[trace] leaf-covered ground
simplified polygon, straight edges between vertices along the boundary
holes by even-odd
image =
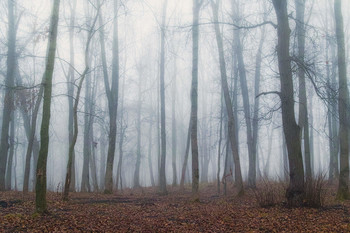
[[[71,193],[69,202],[62,202],[60,193],[48,193],[49,214],[42,216],[34,214],[34,193],[24,196],[19,192],[0,192],[0,232],[12,232],[75,231],[132,232],[136,231],[149,232],[237,232],[245,231],[256,232],[302,232],[306,231],[319,232],[350,232],[350,202],[337,203],[333,201],[335,192],[331,189],[328,193],[326,206],[320,209],[306,208],[287,208],[283,204],[268,208],[260,208],[256,203],[253,192],[248,190],[243,197],[234,197],[232,189],[226,197],[217,195],[214,184],[201,188],[200,202],[192,201],[190,189],[180,192],[178,188],[168,188],[169,195],[165,196],[156,195],[156,189],[148,188],[136,190],[125,190],[121,193],[108,195],[91,193]]]

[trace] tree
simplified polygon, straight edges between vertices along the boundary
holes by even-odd
[[[244,194],[243,182],[241,170],[240,160],[238,150],[238,146],[236,138],[235,121],[231,98],[230,97],[227,79],[225,58],[224,53],[223,44],[223,40],[221,34],[220,29],[218,24],[214,24],[217,45],[218,49],[220,70],[221,78],[221,85],[224,97],[228,119],[228,134],[235,166],[235,182],[237,190],[239,196]],[[220,0],[217,1],[211,0],[212,11],[213,11],[214,22],[218,22],[218,11]]]
[[[161,157],[159,177],[159,192],[164,195],[167,194],[166,185],[165,162],[166,164],[166,135],[165,108],[165,80],[164,82],[165,76],[165,40],[166,12],[168,0],[165,0],[163,4],[163,12],[161,30],[161,40],[160,63],[160,90],[161,112]]]
[[[288,204],[291,206],[300,206],[303,204],[304,190],[304,172],[301,148],[300,131],[300,127],[296,124],[294,108],[294,93],[291,63],[291,58],[289,53],[290,33],[287,8],[287,0],[272,0],[277,18],[277,29],[278,41],[277,48],[278,64],[281,86],[281,91],[278,93],[281,99],[282,115],[283,128],[287,146],[289,165],[289,173],[290,181],[287,189],[286,196],[288,200]]]
[[[54,68],[55,60],[56,47],[59,12],[60,0],[54,0],[51,16],[49,32],[48,49],[45,71],[43,76],[42,83],[44,87],[43,106],[43,111],[41,127],[40,135],[41,141],[38,160],[36,175],[36,212],[41,213],[47,212],[46,193],[46,174],[47,160],[49,144],[49,132],[50,120],[52,85],[52,80]],[[9,3],[13,1],[9,0]]]
[[[192,192],[195,199],[199,199],[199,172],[198,149],[198,131],[197,127],[198,123],[198,67],[199,45],[199,14],[200,10],[203,0],[193,0],[193,12],[192,35],[192,72],[191,95],[191,113],[190,117],[191,135],[192,164]]]
[[[309,131],[308,114],[307,102],[306,93],[305,72],[303,68],[299,67],[298,71],[299,83],[299,97],[300,101],[299,106],[299,126],[301,130],[301,137],[304,136],[304,147],[305,169],[305,174],[306,180],[310,180],[312,176],[311,160],[310,149]],[[305,33],[306,33],[304,24],[305,0],[295,0],[296,16],[296,29],[298,48],[298,62],[302,64],[304,63],[305,51]]]
[[[337,47],[338,55],[338,75],[339,88],[338,101],[339,123],[340,124],[339,129],[340,155],[340,168],[339,181],[337,195],[337,199],[350,199],[349,186],[349,124],[348,120],[349,114],[349,93],[347,83],[347,77],[345,51],[345,47],[343,23],[343,18],[341,10],[341,0],[334,0],[334,7],[335,23],[336,31]]]
[[[89,66],[89,54],[90,44],[93,36],[95,32],[94,28],[98,17],[101,5],[98,5],[97,12],[93,22],[88,32],[87,41],[85,47],[85,58],[84,56],[85,67],[84,71],[81,73],[79,83],[78,83],[76,95],[73,108],[73,122],[74,128],[72,140],[69,145],[68,159],[67,166],[65,181],[65,184],[63,194],[63,200],[68,200],[69,192],[71,186],[70,185],[72,173],[73,158],[74,152],[74,148],[77,140],[78,134],[78,108],[82,86],[86,76],[89,71],[90,67]],[[82,181],[82,185],[83,187],[83,183]]]
[[[7,65],[7,72],[5,80],[5,87],[4,105],[2,117],[2,123],[0,145],[0,191],[5,190],[5,178],[8,155],[9,143],[8,145],[9,135],[9,130],[11,118],[11,113],[14,107],[14,95],[13,90],[14,86],[16,58],[16,25],[14,11],[15,5],[15,1],[8,0],[8,42]]]
[[[107,69],[106,56],[104,46],[104,40],[103,31],[100,31],[100,38],[102,58],[103,65],[104,81],[108,104],[109,120],[109,141],[107,159],[105,179],[105,193],[112,193],[113,185],[113,168],[115,153],[116,138],[117,128],[117,115],[118,103],[119,81],[119,53],[118,30],[118,0],[114,0],[114,9],[113,30],[112,67],[112,82],[110,86],[108,76]],[[101,18],[100,23],[102,27],[101,30],[103,29],[102,19]]]

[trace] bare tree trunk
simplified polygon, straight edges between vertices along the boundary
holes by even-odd
[[[239,75],[240,79],[241,91],[243,102],[244,113],[246,125],[247,133],[246,131],[247,139],[248,151],[249,165],[248,180],[248,184],[251,188],[255,188],[256,184],[256,154],[252,153],[256,150],[253,150],[253,140],[252,125],[250,109],[249,96],[247,82],[245,65],[243,55],[243,51],[240,36],[240,30],[234,30],[235,52],[237,56],[238,67]],[[238,21],[239,15],[238,4],[232,6],[233,10],[233,14],[235,15],[236,21]]]
[[[340,127],[339,128],[340,150],[340,167],[339,182],[337,194],[337,199],[341,200],[350,198],[349,187],[349,124],[348,120],[349,112],[349,93],[347,83],[347,76],[346,65],[345,50],[344,33],[343,22],[343,18],[341,10],[341,0],[334,0],[334,12],[335,18],[336,34],[338,54],[339,90],[338,102],[339,120]]]
[[[112,193],[113,185],[113,168],[115,153],[116,138],[117,128],[117,115],[118,103],[119,81],[119,53],[118,30],[118,22],[117,18],[118,8],[118,0],[114,0],[114,12],[115,16],[113,22],[113,45],[112,52],[113,56],[112,67],[112,83],[110,88],[106,66],[106,61],[104,67],[104,80],[109,109],[109,142],[107,159],[105,181],[105,193]],[[101,40],[101,46],[104,46],[104,41]],[[105,60],[105,56],[101,56],[104,57]]]
[[[9,144],[8,143],[10,122],[11,120],[11,113],[14,108],[14,94],[13,90],[14,85],[16,60],[16,31],[15,27],[16,22],[14,12],[15,5],[16,1],[8,0],[8,42],[7,65],[7,72],[5,80],[5,96],[3,101],[4,105],[3,109],[2,120],[1,136],[0,143],[0,191],[5,190],[5,178],[8,155]]]
[[[220,64],[221,81],[222,89],[223,90],[225,103],[228,116],[228,133],[232,151],[235,167],[235,182],[237,190],[239,196],[244,194],[243,181],[241,172],[241,168],[237,142],[236,137],[235,122],[231,99],[229,93],[226,71],[225,55],[224,57],[223,43],[220,31],[219,25],[215,23],[214,27],[215,27],[216,40],[218,48]],[[214,19],[215,22],[218,22],[218,6],[219,2],[215,3],[211,0]]]
[[[73,99],[74,93],[74,87],[75,77],[74,72],[75,74],[74,68],[73,68],[75,64],[74,57],[74,36],[75,16],[76,4],[76,0],[72,0],[72,5],[70,9],[71,13],[70,18],[69,39],[70,51],[70,63],[67,80],[68,108],[69,112],[68,119],[69,142],[71,142],[73,138],[73,132],[74,128],[73,123],[73,114],[74,97]],[[75,191],[75,151],[73,151],[71,174],[70,191]]]
[[[92,116],[91,107],[90,109],[92,99],[91,96],[91,73],[86,73],[87,79],[85,83],[85,89],[84,120],[84,133],[83,156],[83,165],[81,183],[81,192],[89,192],[91,191],[90,182],[90,163],[91,153],[92,145],[91,147],[92,141],[90,141],[91,137],[92,123]],[[86,67],[91,67],[91,57],[90,52],[88,55],[87,53],[88,60],[88,64],[86,64]]]
[[[83,83],[88,72],[90,68],[89,65],[89,53],[90,45],[92,38],[94,34],[94,30],[99,13],[101,5],[99,5],[97,9],[96,15],[88,33],[87,40],[85,48],[85,68],[82,74],[81,74],[79,83],[77,87],[77,90],[73,108],[73,111],[74,129],[72,141],[70,142],[67,166],[65,181],[65,184],[63,194],[63,200],[68,200],[72,171],[73,158],[74,148],[77,140],[78,134],[78,106],[80,98],[80,95]]]
[[[191,128],[192,130],[191,121],[191,117],[190,120],[188,130],[186,144],[185,153],[183,163],[181,175],[180,185],[180,189],[184,189],[184,185],[186,172],[188,160],[190,147],[191,137]]]
[[[151,183],[152,186],[155,186],[155,182],[153,173],[152,158],[152,135],[153,119],[151,114],[149,128],[149,133],[148,135],[149,139],[148,152],[148,161],[150,173]]]
[[[12,167],[14,154],[15,148],[15,127],[16,115],[16,111],[13,111],[12,114],[12,119],[10,125],[10,148],[8,162],[7,166],[6,179],[5,183],[6,185],[6,190],[11,190],[12,172]]]
[[[123,147],[124,143],[125,133],[127,127],[125,123],[124,122],[124,101],[125,81],[125,77],[123,78],[122,87],[121,103],[120,110],[120,127],[121,133],[120,131],[119,146],[119,157],[117,170],[116,189],[118,189],[120,183],[120,189],[122,190],[123,185],[122,184],[122,174],[123,154]]]
[[[166,160],[166,135],[165,108],[165,73],[165,42],[166,12],[168,0],[165,0],[163,4],[163,13],[161,29],[161,40],[160,63],[160,90],[161,112],[161,160],[160,164],[159,183],[159,190],[160,194],[165,195],[167,194],[166,183],[166,174],[165,170]]]
[[[302,132],[304,137],[304,148],[305,170],[305,176],[306,180],[310,180],[312,176],[311,163],[310,149],[309,136],[309,129],[307,103],[306,92],[305,73],[304,69],[300,67],[298,70],[299,84],[299,125],[301,132],[300,136],[302,141]],[[296,30],[298,46],[298,59],[301,64],[305,63],[304,62],[305,52],[305,29],[304,20],[305,4],[305,0],[295,0],[296,16]]]
[[[142,92],[141,88],[142,86],[142,75],[143,71],[141,67],[138,71],[139,71],[138,93],[137,112],[137,127],[136,125],[137,131],[137,148],[136,146],[137,151],[136,155],[137,155],[135,167],[134,178],[134,187],[136,188],[140,187],[140,183],[139,181],[140,175],[141,155],[141,116],[142,100],[142,96],[141,98]]]
[[[56,48],[57,34],[60,0],[54,0],[51,16],[48,45],[48,51],[46,61],[46,65],[45,72],[42,79],[42,85],[44,86],[43,107],[43,112],[41,128],[40,136],[41,140],[40,148],[37,166],[36,177],[36,212],[41,213],[47,212],[46,195],[46,174],[47,160],[49,145],[49,134],[50,118],[51,104],[52,84],[52,80],[54,68]],[[11,5],[13,1],[9,0],[9,2]]]
[[[255,67],[255,72],[254,89],[255,99],[253,112],[252,127],[252,131],[253,136],[252,140],[252,155],[255,155],[256,165],[257,176],[261,178],[261,172],[259,166],[259,159],[257,147],[258,147],[259,129],[259,117],[260,99],[255,97],[259,96],[260,90],[261,69],[262,57],[262,51],[264,44],[265,40],[266,32],[265,26],[264,25],[261,31],[261,36],[258,49],[256,56]],[[264,21],[266,21],[266,16],[264,16]],[[264,4],[264,11],[265,9],[266,8]]]
[[[288,19],[287,4],[287,0],[272,0],[277,17],[278,27],[277,25],[278,43],[277,47],[278,61],[281,84],[281,90],[280,95],[282,107],[282,115],[283,127],[285,135],[288,152],[289,165],[290,169],[290,183],[286,195],[290,206],[300,206],[303,204],[304,190],[304,172],[300,138],[300,128],[297,124],[295,119],[294,104],[294,98],[293,96],[294,92],[292,75],[291,62],[289,51],[290,35],[290,31]]]
[[[199,13],[201,5],[203,1],[193,0],[193,13],[192,36],[192,41],[193,45],[192,50],[192,72],[191,95],[191,113],[190,117],[191,127],[191,139],[192,161],[192,192],[195,199],[199,199],[199,172],[198,149],[198,131],[197,127],[198,121],[198,71],[199,41]]]
[[[223,102],[223,95],[221,91],[221,96],[220,101],[221,99],[220,115],[220,119],[219,134],[218,151],[218,157],[217,174],[217,191],[219,195],[220,193],[220,183],[221,185],[220,178],[220,172],[221,154],[221,150],[222,138],[222,134],[223,112],[223,107],[224,109]]]
[[[177,132],[176,127],[177,129],[176,122],[176,116],[175,112],[176,106],[176,87],[177,89],[176,80],[176,75],[177,71],[176,64],[176,58],[174,58],[174,73],[172,85],[172,162],[173,176],[173,180],[172,185],[175,186],[176,186],[178,181],[177,180],[176,160],[177,154]]]

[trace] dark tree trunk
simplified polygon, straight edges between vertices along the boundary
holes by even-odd
[[[16,59],[16,31],[15,27],[16,22],[14,12],[15,5],[16,1],[8,0],[8,42],[7,65],[7,72],[5,80],[5,86],[6,84],[4,100],[3,101],[4,105],[2,117],[2,123],[0,145],[0,191],[5,190],[5,178],[8,155],[9,143],[8,145],[9,134],[9,130],[11,118],[11,114],[13,110],[14,106],[14,93],[12,89],[14,86]]]
[[[41,141],[36,174],[36,212],[41,213],[47,212],[46,193],[46,174],[47,160],[49,145],[49,134],[50,118],[51,104],[52,84],[52,80],[54,68],[56,48],[57,34],[60,0],[54,0],[51,16],[51,19],[49,33],[48,51],[46,61],[46,66],[42,81],[42,85],[44,86],[43,107],[43,111],[41,129],[40,135]],[[9,0],[9,3],[13,1]]]
[[[304,148],[305,170],[305,176],[306,180],[310,180],[312,176],[311,159],[310,151],[309,132],[308,113],[306,92],[305,73],[304,69],[300,67],[298,71],[299,83],[299,125],[301,132],[301,141],[304,135]],[[305,29],[304,20],[305,4],[305,0],[295,0],[296,14],[296,30],[298,46],[298,59],[301,64],[305,63],[304,62],[305,52],[305,33],[306,33]]]
[[[284,133],[285,135],[288,153],[290,182],[287,191],[286,196],[288,200],[288,204],[291,206],[300,206],[303,204],[304,190],[304,172],[300,138],[300,128],[297,124],[295,119],[294,104],[294,94],[292,73],[291,64],[291,60],[289,52],[290,35],[290,31],[288,19],[287,4],[287,0],[272,0],[277,17],[278,27],[277,25],[278,43],[277,48],[278,62],[281,84],[281,90],[280,94],[282,109],[282,118]]]
[[[335,19],[336,33],[338,57],[339,89],[338,103],[339,121],[340,126],[339,127],[340,153],[340,167],[339,182],[337,194],[337,199],[341,200],[350,198],[349,187],[349,124],[348,120],[349,114],[349,93],[347,83],[347,74],[346,67],[345,48],[344,33],[343,22],[343,18],[341,10],[341,0],[334,0],[334,11]]]

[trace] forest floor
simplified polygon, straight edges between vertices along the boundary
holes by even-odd
[[[227,196],[217,195],[216,190],[216,185],[210,184],[201,186],[200,201],[193,201],[189,186],[184,191],[180,191],[178,187],[168,187],[169,194],[165,196],[158,195],[155,188],[145,188],[136,190],[128,189],[109,195],[94,193],[70,193],[70,202],[62,202],[60,193],[48,193],[48,202],[49,214],[41,216],[34,213],[35,199],[33,192],[23,197],[22,192],[0,192],[0,232],[31,232],[56,231],[131,232],[244,232],[280,232],[284,231],[291,232],[350,232],[350,201],[342,202],[334,202],[334,187],[328,187],[325,206],[321,208],[288,208],[283,203],[267,208],[262,208],[258,205],[253,191],[247,190],[243,197],[234,197],[233,190],[229,190]]]

